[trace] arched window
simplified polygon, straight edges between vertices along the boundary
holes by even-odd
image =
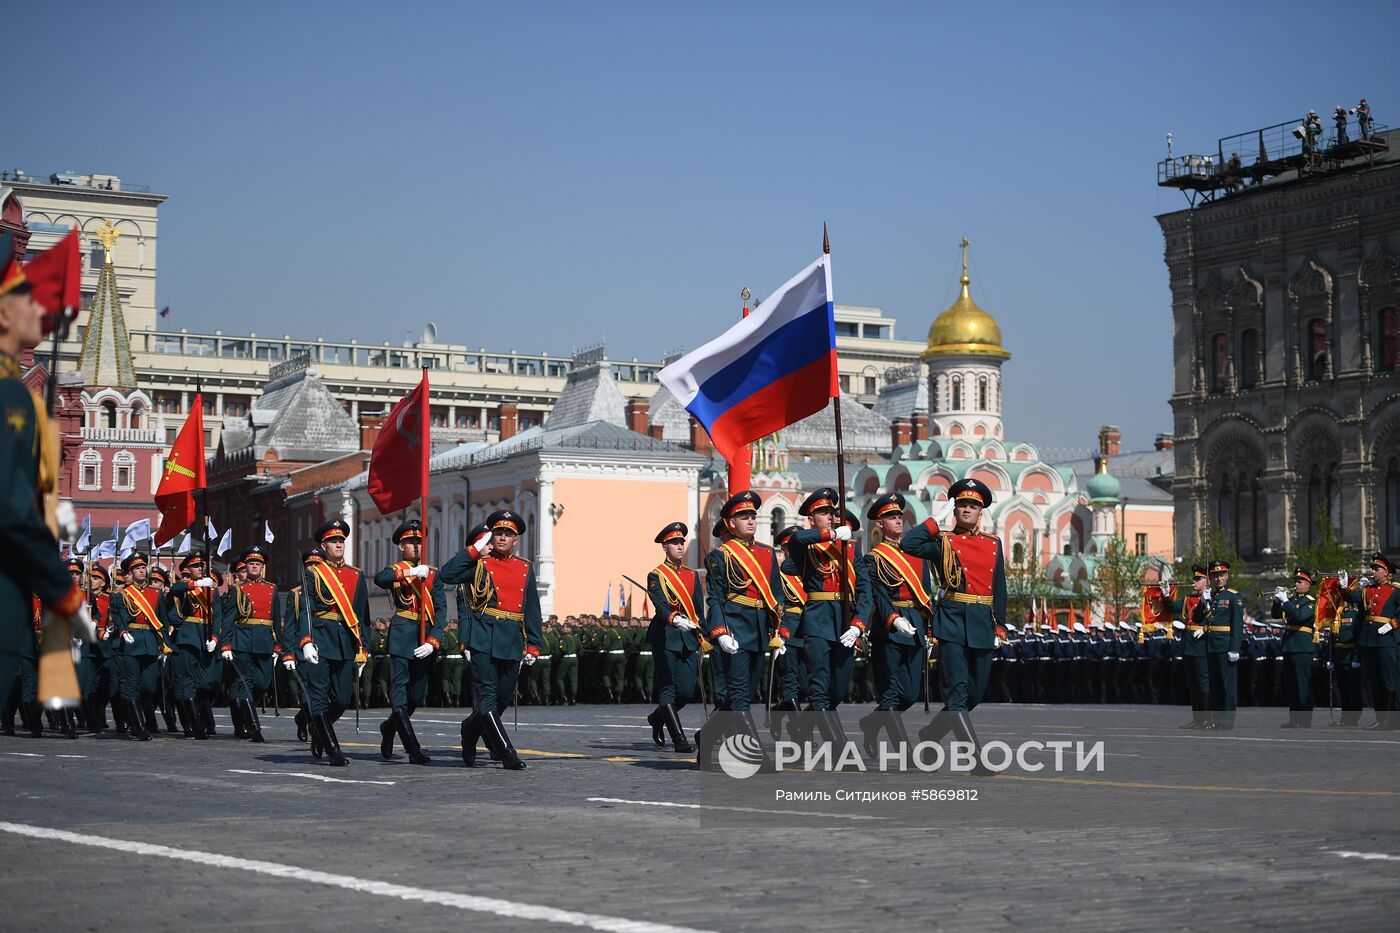
[[[1254,387],[1258,382],[1259,359],[1258,330],[1253,329],[1245,329],[1240,336],[1240,356],[1239,385],[1241,389],[1249,389]]]
[[[930,403],[932,413],[938,413],[941,409],[941,393],[943,389],[943,379],[940,377],[934,380],[933,390],[930,394]]]
[[[1227,334],[1217,334],[1212,337],[1212,361],[1210,373],[1210,391],[1215,393],[1224,392],[1228,387],[1230,358],[1229,339]]]
[[[1023,542],[1016,540],[1013,544],[1012,562],[1014,567],[1020,567],[1024,565],[1025,559],[1025,546]]]
[[[142,419],[144,412],[144,406],[136,402],[131,409],[129,419],[129,426],[133,429],[140,429],[142,425]]]
[[[1378,371],[1390,372],[1395,370],[1400,359],[1400,340],[1397,335],[1397,308],[1383,308],[1379,315],[1379,335],[1376,358],[1376,367]]]
[[[101,402],[102,412],[102,427],[115,429],[117,426],[117,406],[111,399]]]
[[[1308,322],[1307,329],[1306,347],[1307,351],[1305,355],[1307,377],[1308,381],[1322,381],[1326,376],[1328,362],[1327,357],[1326,328],[1322,318],[1313,318]]]
[[[775,541],[780,533],[786,526],[786,514],[784,509],[775,507],[771,514],[771,535],[770,540]]]
[[[1383,533],[1386,550],[1394,550],[1400,547],[1400,458],[1392,457],[1387,464],[1385,480],[1384,528]]]
[[[93,449],[83,450],[79,457],[79,488],[88,491],[101,489],[101,455]]]
[[[978,409],[982,411],[988,410],[989,406],[989,391],[988,380],[986,376],[980,376],[978,380]]]
[[[954,375],[951,379],[951,410],[958,411],[962,409],[962,377],[958,375]]]

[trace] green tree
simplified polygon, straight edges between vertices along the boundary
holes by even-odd
[[[1041,597],[1048,597],[1058,592],[1047,570],[1028,548],[1024,548],[1021,563],[1008,562],[1006,570],[1008,603],[1007,607],[1008,621],[1020,626],[1026,618],[1028,611],[1037,606]]]
[[[1102,604],[1106,612],[1114,619],[1124,619],[1126,612],[1136,609],[1140,605],[1142,570],[1148,559],[1131,553],[1122,538],[1115,537],[1109,541],[1102,553],[1094,558],[1095,562],[1094,575],[1088,579],[1088,593],[1094,601]]]
[[[1265,602],[1260,593],[1258,578],[1246,572],[1244,563],[1219,526],[1213,526],[1197,550],[1183,557],[1176,569],[1175,579],[1189,586],[1192,565],[1208,566],[1214,561],[1223,560],[1231,566],[1230,587],[1240,593],[1248,606],[1252,606],[1254,610],[1251,614],[1258,618],[1262,617],[1260,608]]]
[[[1356,566],[1357,552],[1337,539],[1328,507],[1324,504],[1320,506],[1316,514],[1315,527],[1320,529],[1320,534],[1309,545],[1298,548],[1296,562],[1316,574],[1332,574],[1340,570],[1349,570]],[[1291,574],[1292,568],[1287,568]]]

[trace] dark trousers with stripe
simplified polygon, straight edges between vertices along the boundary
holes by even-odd
[[[421,659],[392,656],[389,659],[390,677],[390,700],[392,708],[405,710],[410,714],[423,704],[432,672],[433,655]]]
[[[652,648],[657,702],[663,705],[670,704],[679,710],[694,698],[696,687],[700,652],[696,650],[676,651]]]
[[[153,655],[121,655],[119,659],[119,674],[120,694],[123,699],[143,706],[148,702],[159,703],[159,684],[160,662],[158,657]]]
[[[1206,655],[1185,655],[1182,659],[1185,672],[1186,684],[1192,710],[1196,713],[1205,713],[1210,702],[1210,687],[1211,683]]]
[[[907,646],[886,639],[872,645],[871,660],[876,680],[878,709],[902,711],[912,706],[917,699],[921,686],[922,666],[925,656],[924,648],[920,645]]]
[[[306,701],[312,715],[326,714],[332,721],[338,720],[351,705],[355,679],[355,660],[330,660],[322,656],[317,664],[300,663],[299,668],[305,681],[307,693]]]
[[[228,664],[230,682],[229,691],[230,697],[236,701],[248,700],[256,704],[270,687],[274,664],[273,655],[234,653],[233,661]]]
[[[482,714],[489,712],[502,713],[508,708],[512,701],[522,662],[518,659],[495,658],[483,651],[473,651],[471,661],[473,676],[473,711]]]
[[[1283,655],[1283,692],[1290,711],[1312,711],[1314,707],[1312,696],[1311,683],[1312,653],[1288,652]]]
[[[1209,683],[1209,709],[1213,712],[1232,714],[1236,711],[1237,699],[1237,664],[1229,661],[1227,652],[1209,652],[1207,656]]]
[[[720,655],[718,668],[723,676],[723,693],[716,692],[717,700],[722,697],[726,700],[726,710],[744,713],[750,710],[753,691],[760,684],[764,657],[763,651],[749,651],[742,648],[732,655],[717,649],[710,656]]]
[[[803,634],[803,655],[808,678],[810,704],[814,710],[832,710],[845,700],[849,691],[853,670],[853,651],[836,641],[828,641],[822,637]]]
[[[1397,695],[1400,691],[1400,648],[1391,645],[1376,647],[1361,647],[1357,649],[1362,667],[1362,671],[1371,688],[1372,699],[1377,712],[1388,712],[1397,710],[1400,706]]]
[[[945,710],[965,712],[971,711],[983,698],[989,679],[993,649],[979,649],[942,641],[939,654],[940,666],[944,680]]]

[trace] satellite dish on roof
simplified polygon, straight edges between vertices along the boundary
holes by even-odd
[[[421,340],[422,343],[432,343],[436,342],[437,336],[437,329],[436,324],[430,321],[424,327]]]

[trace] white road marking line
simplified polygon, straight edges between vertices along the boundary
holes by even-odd
[[[636,725],[620,724],[586,723],[582,724],[574,723],[564,723],[529,721],[522,721],[522,728],[535,726],[582,729],[587,728],[607,728],[635,730],[640,727]],[[412,719],[416,723],[427,723],[460,726],[461,720],[441,720],[416,717]],[[643,726],[639,728],[647,728]]]
[[[60,758],[71,759],[84,759],[89,756],[83,755],[60,754],[54,757]]]
[[[15,752],[6,752],[5,754],[13,756],[24,757],[38,758],[45,757],[41,754],[37,753]]]
[[[361,780],[338,778],[313,773],[295,772],[273,772],[239,769],[228,769],[229,773],[255,775],[285,776],[305,778],[330,783],[355,784],[366,784],[390,786],[396,785],[396,781]]]
[[[862,821],[884,821],[886,817],[817,811],[784,810],[747,807],[698,804],[661,801],[636,800],[605,797],[590,797],[585,800],[591,802],[623,804],[669,808],[724,811],[787,816],[792,815],[815,816]]]
[[[0,830],[17,835],[184,861],[221,868],[233,868],[284,879],[314,883],[364,893],[506,917],[564,924],[620,933],[698,933],[693,929],[609,916],[571,911],[541,905],[413,887],[325,872],[277,863],[78,833],[24,824],[0,822]]]
[[[1372,853],[1343,850],[1323,850],[1332,855],[1344,858],[1353,858],[1365,860],[1374,860],[1383,861],[1400,862],[1400,856],[1382,853]]]
[[[1400,745],[1400,740],[1362,739],[1326,739],[1280,738],[1222,735],[1216,732],[1206,735],[1120,734],[1099,734],[1071,733],[1079,738],[1101,738],[1105,739],[1126,738],[1170,739],[1204,741],[1208,742],[1229,741],[1296,744],[1342,744],[1365,745]]]

